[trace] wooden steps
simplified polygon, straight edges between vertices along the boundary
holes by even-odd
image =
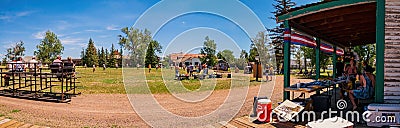
[[[31,124],[27,123],[21,122],[14,120],[2,117],[0,117],[0,128],[47,128],[49,127],[44,127]]]

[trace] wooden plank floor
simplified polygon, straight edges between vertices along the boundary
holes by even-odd
[[[49,128],[47,127],[39,126],[27,123],[21,122],[14,120],[3,117],[0,117],[0,128]]]
[[[261,124],[257,124],[253,123],[249,117],[248,116],[244,116],[244,117],[237,118],[233,120],[228,123],[224,122],[220,122],[220,124],[217,124],[213,126],[224,128],[260,128],[280,128],[306,128],[305,126],[301,125],[294,124],[289,122],[283,123],[277,123],[277,122]]]

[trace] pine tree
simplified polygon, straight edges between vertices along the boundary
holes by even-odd
[[[116,56],[115,53],[115,48],[113,43],[110,50],[110,54],[109,57],[110,57],[108,61],[109,67],[115,67],[115,65],[117,62]]]
[[[282,23],[277,23],[277,25],[273,28],[268,28],[267,31],[269,32],[269,36],[270,38],[275,51],[276,63],[279,64],[283,64],[283,47],[284,37],[283,39],[284,28]],[[290,0],[274,0],[275,4],[272,4],[275,9],[275,11],[274,12],[270,12],[275,16],[279,14],[285,13],[291,8],[295,6],[296,4]],[[276,18],[274,17],[270,17],[272,20],[276,20]]]
[[[97,65],[98,63],[98,56],[96,48],[94,44],[94,43],[90,37],[89,41],[88,46],[86,50],[86,54],[85,52],[86,57],[85,58],[87,62],[86,62],[88,66]]]
[[[82,48],[81,55],[82,66],[85,64],[87,64],[86,55],[85,54],[85,50],[86,49]]]
[[[158,58],[159,57],[155,54],[156,48],[159,44],[157,41],[151,41],[148,46],[147,50],[146,51],[145,63],[146,67],[150,64],[153,68],[154,67],[159,63]]]

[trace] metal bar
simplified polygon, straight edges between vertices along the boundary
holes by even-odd
[[[303,16],[311,14],[318,12],[336,8],[354,5],[357,4],[362,4],[367,3],[374,2],[377,0],[335,0],[337,1],[333,1],[320,4],[297,10],[281,15],[276,17],[277,22],[281,22]]]
[[[291,38],[290,36],[291,30],[288,19],[284,22],[285,30],[285,31],[289,33],[290,34],[285,35],[284,46],[284,78],[284,88],[289,87],[290,85],[290,53]],[[288,99],[290,94],[289,92],[284,92],[284,100]]]
[[[333,67],[333,73],[332,77],[333,79],[336,78],[336,74],[337,70],[336,68],[337,64],[336,66],[337,60],[337,53],[336,55],[337,50],[337,46],[335,44],[333,47],[333,61],[332,59]]]
[[[377,0],[376,19],[376,76],[375,95],[375,102],[382,103],[383,103],[384,99],[384,61],[385,41],[385,0]]]
[[[316,73],[315,80],[318,80],[320,76],[320,47],[321,41],[318,37],[316,40],[317,45],[315,51],[316,49],[316,57],[315,62],[316,60],[315,65],[316,63],[316,69],[315,67]]]

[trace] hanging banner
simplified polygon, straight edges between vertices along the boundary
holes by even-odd
[[[290,42],[293,44],[307,47],[312,48],[316,48],[316,41],[314,39],[307,36],[302,35],[294,33],[290,34],[288,30],[287,29],[284,33],[284,40],[286,40],[286,41],[290,39]],[[320,46],[320,50],[328,54],[332,54],[334,50],[332,46],[328,44],[325,43],[321,43]],[[338,48],[337,47],[336,53],[337,55],[342,56],[344,55],[344,51],[342,49]]]

